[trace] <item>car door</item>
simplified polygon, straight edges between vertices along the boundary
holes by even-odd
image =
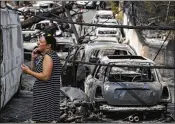
[[[88,62],[95,63],[98,61],[97,55],[98,56],[99,49],[97,49],[93,50],[90,54],[89,59],[88,57]]]
[[[87,62],[92,63],[97,63],[99,59],[97,56],[98,56],[99,50],[100,49],[96,49],[92,51],[89,57]],[[91,72],[95,66],[96,65],[87,65],[87,67]]]
[[[87,76],[87,68],[85,64],[79,63],[77,67],[77,73],[76,78],[77,84],[84,82],[84,81]],[[86,56],[85,57],[86,53],[85,55],[85,49],[84,48],[80,49],[80,51],[78,53],[78,61],[85,62]]]
[[[102,97],[103,95],[102,96],[103,92],[103,87],[104,77],[105,69],[106,67],[99,65],[94,68],[94,72],[92,74],[88,75],[88,76],[85,82],[85,86],[86,92],[89,97],[91,102],[96,101],[97,98],[98,100],[98,97]]]
[[[84,90],[86,94],[90,97],[94,96],[92,95],[93,93],[93,83],[94,83],[96,79],[95,80],[94,75],[96,74],[96,70],[100,67],[99,66],[95,66],[94,70],[93,68],[92,74],[91,72],[85,79],[84,84],[84,89],[86,90]]]
[[[76,85],[75,82],[76,84],[75,80],[76,76],[76,64],[74,64],[71,62],[66,61],[64,65],[63,64],[62,73],[62,82],[63,86],[71,86]],[[79,46],[75,46],[71,48],[69,48],[73,50],[69,51],[68,56],[67,55],[66,59],[74,61],[74,58],[76,62],[77,58],[77,53],[79,49]]]

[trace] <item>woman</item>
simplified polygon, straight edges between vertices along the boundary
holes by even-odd
[[[33,87],[33,105],[32,116],[32,120],[36,122],[48,122],[59,121],[60,112],[59,108],[60,94],[60,81],[61,69],[62,67],[59,58],[54,50],[56,49],[56,39],[52,36],[43,36],[39,39],[38,44],[38,48],[34,50],[33,51],[31,57],[32,57],[31,64],[31,69],[25,65],[21,65],[22,71],[36,78],[37,79]]]

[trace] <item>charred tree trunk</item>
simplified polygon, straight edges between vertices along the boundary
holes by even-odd
[[[35,23],[37,23],[43,20],[44,20],[44,19],[37,17],[32,17],[26,20],[21,23],[22,28],[26,28],[31,26]],[[37,16],[48,17],[52,17],[53,15],[52,14],[58,15],[64,12],[65,12],[65,8],[64,10],[61,6],[60,8],[56,8],[54,9],[50,12],[41,13],[37,14]]]
[[[136,26],[136,18],[135,20],[136,16],[134,8],[134,2],[131,3],[132,7],[132,18],[134,26]]]

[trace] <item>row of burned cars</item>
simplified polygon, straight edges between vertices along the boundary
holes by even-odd
[[[139,56],[135,49],[128,44],[124,42],[124,34],[122,30],[118,28],[97,27],[97,26],[89,27],[85,28],[85,32],[91,32],[81,40],[81,44],[77,44],[77,41],[73,38],[71,33],[63,31],[63,28],[55,22],[52,22],[59,27],[54,35],[57,41],[57,52],[63,66],[61,78],[62,82],[60,108],[61,122],[81,121],[86,118],[91,119],[103,117],[101,115],[108,113],[114,113],[115,118],[119,117],[120,113],[125,113],[124,118],[132,122],[137,122],[150,116],[150,112],[157,116],[158,115],[167,115],[167,106],[172,100],[170,91],[166,82],[163,82],[161,75],[158,69],[150,67],[156,65],[156,63],[145,57]],[[92,24],[113,25],[117,25],[121,24],[116,20],[112,11],[108,10],[98,10],[96,13],[91,22]],[[37,39],[35,38],[29,41],[26,39],[24,43],[24,49],[26,53],[31,51],[37,47]],[[45,20],[31,26],[33,33],[41,31],[43,26],[51,23],[49,20]],[[23,31],[23,35],[27,35],[31,33],[28,29],[27,31]]]
[[[150,112],[157,114],[151,114],[151,116],[156,115],[156,116],[163,115],[167,112],[167,105],[172,101],[170,91],[166,82],[163,82],[161,75],[158,69],[150,67],[156,65],[156,63],[149,59],[145,57],[138,55],[134,49],[129,45],[122,42],[123,37],[120,29],[113,28],[109,28],[93,27],[94,32],[93,36],[89,36],[83,40],[81,45],[75,45],[69,48],[68,54],[65,59],[66,60],[61,60],[63,64],[62,75],[62,89],[61,87],[62,95],[61,93],[62,98],[60,106],[61,106],[61,120],[69,120],[70,118],[73,120],[77,120],[77,118],[88,117],[92,115],[92,114],[100,116],[101,113],[116,113],[112,115],[116,118],[115,119],[119,117],[120,113],[126,113],[127,117],[125,116],[124,118],[132,122],[137,122],[150,116]],[[97,12],[92,23],[98,23],[106,25],[111,24],[116,24],[118,23],[111,14],[110,16],[111,11],[105,11],[101,10]]]

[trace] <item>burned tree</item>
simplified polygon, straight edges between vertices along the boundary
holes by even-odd
[[[26,28],[31,26],[35,23],[37,23],[45,19],[41,18],[38,17],[53,17],[53,13],[54,15],[58,15],[65,12],[65,9],[61,7],[53,9],[51,12],[46,12],[37,14],[37,16],[34,16],[26,20],[21,23],[22,28]]]

